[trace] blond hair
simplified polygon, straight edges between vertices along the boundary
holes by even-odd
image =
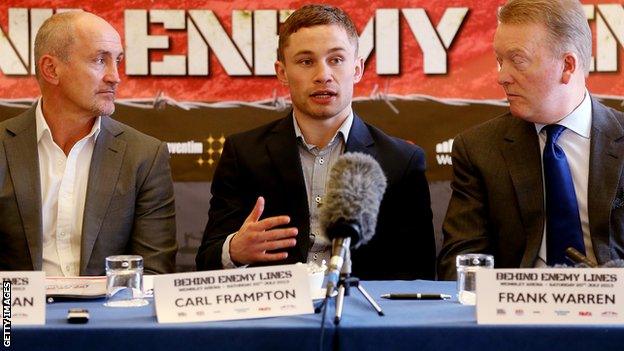
[[[566,52],[573,52],[577,54],[583,71],[587,75],[590,69],[592,49],[592,34],[581,3],[577,0],[510,0],[499,10],[498,19],[501,24],[543,24],[548,31],[550,46],[556,55],[561,55]]]

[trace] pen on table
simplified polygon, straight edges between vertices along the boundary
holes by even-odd
[[[451,299],[451,295],[445,294],[433,294],[411,293],[404,294],[394,293],[385,294],[381,295],[382,298],[393,300],[446,300]]]

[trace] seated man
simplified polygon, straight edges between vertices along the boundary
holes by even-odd
[[[120,36],[112,26],[99,17],[86,12],[73,11],[54,15],[44,22],[35,39],[36,74],[42,96],[32,108],[18,116],[0,123],[0,270],[43,270],[50,276],[103,275],[105,259],[109,255],[136,254],[144,257],[144,268],[147,273],[174,272],[176,251],[174,195],[166,145],[108,117],[114,110],[115,93],[119,83],[118,65],[123,56]]]
[[[364,122],[352,112],[351,104],[354,84],[362,78],[364,61],[358,55],[358,35],[350,18],[339,8],[321,5],[308,5],[294,12],[282,26],[279,39],[278,60],[275,65],[278,79],[289,88],[293,107],[293,112],[286,117],[253,130],[232,136],[227,139],[213,179],[209,219],[196,260],[198,270],[230,268],[246,265],[262,265],[329,260],[331,243],[319,224],[319,208],[323,203],[329,170],[342,152],[364,152],[376,158],[386,174],[388,186],[380,207],[375,236],[369,243],[352,252],[352,273],[363,279],[434,279],[435,252],[429,191],[425,173],[425,162],[423,150],[400,139],[391,137]]]
[[[566,258],[565,249],[572,247],[585,254],[591,261],[602,263],[624,257],[624,174],[622,170],[624,159],[624,114],[601,104],[587,92],[584,82],[590,68],[592,37],[582,6],[578,0],[510,0],[499,12],[499,24],[494,39],[494,47],[499,66],[498,82],[506,91],[511,112],[461,134],[455,139],[452,150],[454,175],[452,186],[453,192],[443,227],[444,244],[439,257],[438,274],[441,279],[455,279],[455,256],[462,253],[488,253],[494,255],[496,267],[506,268],[529,267],[572,263]]]

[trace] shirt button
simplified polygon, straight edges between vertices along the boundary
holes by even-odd
[[[318,254],[315,253],[313,256],[314,260],[317,260],[318,258]]]
[[[320,158],[318,162],[319,162],[319,164],[323,165],[324,163],[324,158]]]
[[[58,235],[62,238],[65,237],[65,233],[63,232],[62,232]]]
[[[322,199],[320,196],[316,196],[315,198],[315,202],[318,204],[320,204]]]

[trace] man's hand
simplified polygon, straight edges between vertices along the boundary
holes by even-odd
[[[289,255],[285,252],[271,253],[267,252],[296,246],[296,236],[299,231],[295,227],[272,229],[278,226],[288,224],[291,219],[287,216],[281,216],[271,217],[259,220],[263,212],[265,201],[263,197],[259,197],[253,209],[237,233],[231,240],[230,245],[230,256],[233,262],[237,264],[250,264],[260,262],[283,260]]]

